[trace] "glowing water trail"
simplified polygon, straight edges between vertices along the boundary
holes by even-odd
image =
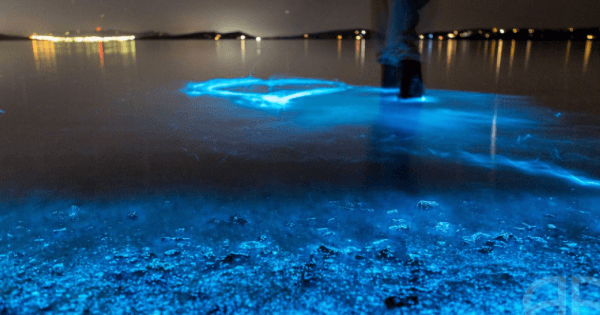
[[[247,77],[248,78],[226,79],[215,79],[200,83],[190,83],[182,91],[191,96],[197,96],[206,95],[225,98],[238,98],[254,104],[258,103],[262,107],[284,108],[291,101],[298,98],[335,93],[348,90],[352,88],[344,83],[312,79],[277,79],[265,80],[257,78]],[[256,87],[264,86],[268,87],[269,93],[258,93],[231,90],[237,88]],[[305,87],[310,86],[317,86],[319,87],[300,90],[272,90],[276,87],[288,87],[293,85]]]
[[[496,155],[494,163],[496,164],[510,167],[531,175],[542,175],[564,179],[573,183],[583,186],[600,187],[600,181],[576,175],[558,166],[537,160],[531,161],[523,161],[513,160],[504,156]],[[488,156],[466,152],[462,152],[462,159],[472,165],[476,165],[482,167],[490,168],[491,164]]]

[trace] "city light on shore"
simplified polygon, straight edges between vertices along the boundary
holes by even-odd
[[[98,42],[121,41],[125,41],[134,40],[136,36],[122,36],[100,37],[96,36],[76,37],[64,37],[50,36],[36,35],[32,35],[29,39],[36,40],[44,41],[61,42]]]

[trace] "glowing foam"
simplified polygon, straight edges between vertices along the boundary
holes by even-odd
[[[245,78],[225,79],[215,79],[199,83],[189,83],[182,91],[191,96],[198,96],[205,95],[244,101],[262,107],[283,108],[293,100],[301,98],[319,95],[331,94],[348,90],[353,87],[340,82],[312,79],[295,78],[279,79],[271,79],[267,80],[250,77]],[[265,87],[269,90],[263,93],[241,91],[236,89],[253,87]]]

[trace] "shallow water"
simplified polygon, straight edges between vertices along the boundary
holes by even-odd
[[[484,152],[501,155],[499,164],[511,163],[501,158],[517,159],[517,168],[539,168],[532,173],[555,172],[554,165],[567,167],[568,172],[582,171],[581,177],[597,178],[594,153],[597,125],[599,71],[598,48],[593,42],[422,42],[424,74],[431,98],[415,106],[396,106],[390,93],[365,88],[378,85],[379,69],[373,49],[366,41],[221,41],[182,41],[178,42],[134,42],[98,44],[2,43],[1,83],[0,94],[3,101],[1,193],[6,197],[18,197],[34,189],[101,195],[115,189],[136,191],[159,190],[215,184],[228,190],[240,176],[247,175],[249,186],[262,185],[247,171],[263,167],[283,169],[298,168],[293,162],[323,161],[341,166],[350,163],[370,164],[376,155],[381,159],[400,154],[401,145],[383,141],[392,136],[401,139],[415,139],[402,152],[417,161],[439,154],[451,154],[450,162],[470,160],[469,164],[480,164]],[[250,76],[266,79],[276,76],[291,78],[313,78],[343,83],[347,91],[297,99],[283,109],[258,108],[246,98],[201,96],[189,98],[182,90],[190,82],[202,82],[213,79]],[[326,183],[332,168],[322,169],[314,172],[301,172],[313,182]],[[281,177],[285,185],[293,185],[302,180],[277,172],[263,181]],[[291,83],[287,88],[282,80],[278,89],[314,89],[317,85]],[[346,176],[343,180],[363,182],[363,173]],[[547,172],[544,165],[527,165],[537,158],[552,165]],[[456,174],[448,174],[455,183],[444,187],[464,185]],[[430,168],[417,165],[412,170],[424,171]],[[218,171],[206,172],[220,165],[227,166]],[[248,84],[237,88],[250,88],[259,86]],[[441,92],[436,89],[453,90],[457,93]]]
[[[598,255],[599,231],[597,198],[600,187],[599,143],[600,65],[597,42],[518,42],[422,41],[423,67],[427,93],[423,99],[399,102],[393,90],[378,88],[379,69],[371,43],[363,41],[189,41],[102,43],[98,44],[0,43],[0,189],[2,208],[0,215],[1,280],[0,313],[91,311],[95,312],[300,313],[380,313],[385,310],[418,313],[521,313],[525,291],[536,280],[552,276],[598,276],[592,260]],[[587,286],[586,298],[600,296]]]

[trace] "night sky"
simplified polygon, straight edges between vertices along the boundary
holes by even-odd
[[[105,29],[116,29],[135,32],[153,30],[174,33],[215,30],[219,32],[242,31],[258,36],[286,35],[354,27],[369,28],[369,0],[363,0],[168,0],[1,0],[0,5],[0,33],[20,35],[28,35],[32,33],[59,32],[79,29],[92,30],[101,25]],[[432,0],[423,11],[420,30],[429,31],[474,28],[556,28],[600,26],[600,0]]]

